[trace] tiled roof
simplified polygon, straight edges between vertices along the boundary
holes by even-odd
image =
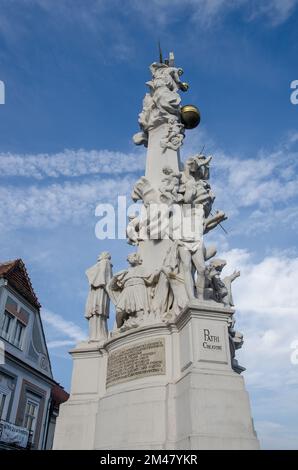
[[[39,309],[41,306],[36,295],[32,286],[31,281],[26,269],[25,265],[21,259],[15,259],[17,260],[8,261],[0,264],[0,278],[6,279],[11,286],[31,304]]]
[[[15,265],[17,261],[18,260],[12,260],[14,261],[9,261],[2,263],[0,263],[0,276],[2,277],[12,269]]]
[[[61,404],[68,400],[69,396],[69,395],[60,384],[55,384],[52,389],[51,393],[52,397],[53,400],[56,405],[57,406]]]

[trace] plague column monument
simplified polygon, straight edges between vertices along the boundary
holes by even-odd
[[[234,329],[234,307],[231,289],[231,284],[241,273],[235,272],[229,276],[222,275],[226,262],[216,256],[216,247],[208,244],[205,235],[226,219],[224,211],[211,211],[215,198],[209,180],[212,157],[200,153],[190,157],[182,165],[179,153],[187,129],[195,128],[201,119],[198,109],[192,105],[181,106],[180,92],[187,92],[188,84],[181,81],[182,69],[174,65],[174,55],[170,53],[169,58],[152,64],[150,70],[152,75],[139,117],[140,131],[133,136],[135,144],[147,146],[146,173],[136,182],[132,190],[132,201],[140,201],[140,212],[128,218],[127,239],[133,249],[122,272],[113,273],[109,253],[103,251],[95,265],[86,271],[89,283],[89,291],[85,314],[89,324],[89,340],[79,344],[71,352],[73,359],[73,371],[70,399],[60,407],[60,414],[57,421],[54,445],[55,449],[258,449],[259,445],[253,425],[249,401],[241,372],[245,369],[236,362],[235,351],[243,345],[243,335]],[[116,319],[113,330],[109,332],[107,326],[110,302],[115,305]]]

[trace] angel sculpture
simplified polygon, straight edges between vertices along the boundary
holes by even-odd
[[[128,215],[129,223],[128,223],[126,231],[127,239],[128,244],[133,245],[138,245],[140,241],[144,240],[143,239],[141,234],[142,230],[141,231],[142,225],[142,219],[140,215],[137,214],[139,213],[136,213]],[[146,225],[146,221],[145,219],[145,223]]]
[[[170,117],[168,120],[168,131],[165,137],[161,140],[160,144],[163,149],[164,153],[168,147],[169,148],[173,150],[177,150],[182,144],[184,137],[184,126],[174,117]]]
[[[133,140],[136,145],[148,145],[148,134],[149,130],[159,125],[167,123],[169,118],[174,117],[178,118],[180,115],[180,104],[181,100],[178,91],[187,91],[188,84],[180,80],[183,70],[165,63],[159,63],[155,62],[149,67],[153,78],[146,83],[150,91],[145,96],[143,103],[143,109],[139,116],[139,123],[141,131],[134,135]],[[177,135],[170,137],[170,145],[179,148],[183,139],[183,134],[174,132]]]

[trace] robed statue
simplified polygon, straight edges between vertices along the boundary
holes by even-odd
[[[89,268],[86,272],[90,287],[85,310],[85,318],[87,318],[89,322],[89,341],[101,341],[107,339],[108,333],[107,321],[109,317],[109,304],[110,302],[107,290],[107,285],[110,281],[112,277],[112,270],[111,257],[108,252],[104,251],[99,256],[96,264]]]
[[[118,328],[120,328],[130,319],[135,326],[142,318],[150,313],[150,303],[148,287],[153,286],[157,282],[160,272],[158,269],[150,275],[142,265],[143,260],[138,253],[131,253],[127,258],[130,267],[115,274],[108,285],[109,294],[116,308],[116,323]]]

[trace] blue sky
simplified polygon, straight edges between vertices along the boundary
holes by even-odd
[[[238,357],[247,370],[244,375],[250,395],[255,425],[264,448],[298,448],[298,408],[297,404],[298,366],[291,363],[291,344],[298,339],[298,263],[297,240],[298,218],[298,107],[290,103],[290,83],[298,77],[298,2],[294,0],[151,0],[102,1],[96,0],[0,0],[0,79],[6,84],[6,104],[0,106],[0,220],[1,260],[21,257],[25,262],[42,305],[44,322],[55,378],[69,389],[72,364],[67,352],[85,333],[88,328],[82,315],[88,288],[84,273],[103,249],[111,250],[115,271],[124,267],[129,247],[124,240],[100,241],[95,237],[95,206],[101,202],[114,202],[118,194],[129,194],[133,183],[144,171],[144,151],[133,146],[131,136],[138,130],[137,119],[149,74],[148,65],[157,58],[157,42],[159,38],[165,51],[174,50],[177,64],[184,68],[184,78],[191,88],[183,97],[183,102],[199,105],[203,122],[196,130],[187,132],[182,154],[184,158],[205,145],[206,151],[214,154],[211,182],[217,197],[215,207],[226,211],[230,218],[225,224],[228,235],[218,229],[208,236],[208,240],[217,242],[220,256],[229,260],[227,272],[240,267],[242,277],[234,283],[238,327],[245,334],[245,344]]]

